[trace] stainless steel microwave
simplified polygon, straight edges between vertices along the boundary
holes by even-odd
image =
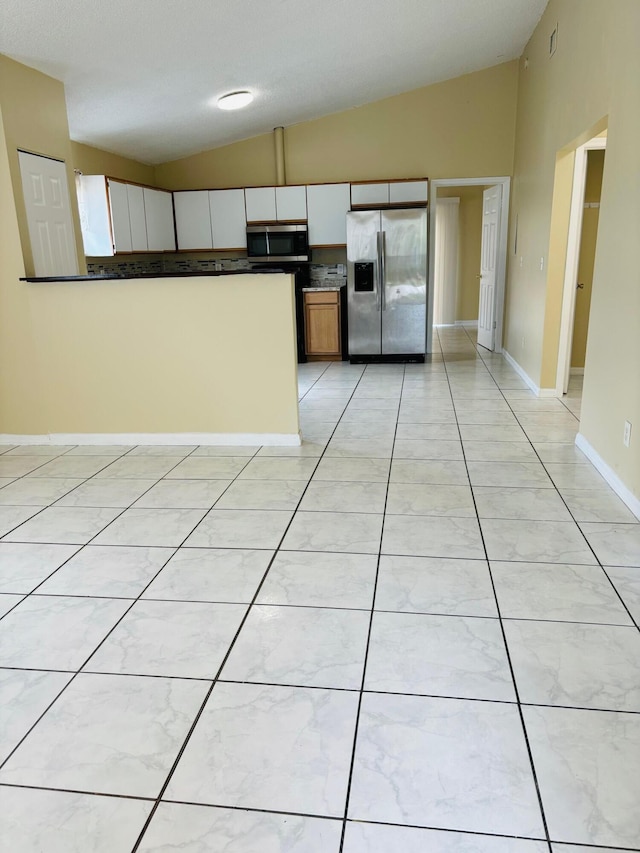
[[[247,253],[249,258],[256,261],[309,261],[308,229],[306,224],[271,224],[247,226]]]

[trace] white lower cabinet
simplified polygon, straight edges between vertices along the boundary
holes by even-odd
[[[346,245],[346,214],[351,208],[351,188],[349,183],[343,184],[315,184],[307,186],[308,229],[310,246],[314,247]]]

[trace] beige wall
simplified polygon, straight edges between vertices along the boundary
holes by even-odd
[[[84,144],[71,141],[71,145],[73,164],[74,168],[87,175],[106,175],[127,181],[155,186],[155,167]]]
[[[518,63],[514,61],[322,118],[285,128],[285,147],[287,183],[302,183],[428,176],[432,178],[499,176],[512,174],[518,68]],[[274,142],[271,133],[158,166],[155,175],[159,186],[175,189],[240,186],[258,184],[271,185],[275,180]]]
[[[640,425],[640,277],[640,100],[640,53],[637,48],[637,35],[640,30],[640,4],[635,0],[551,0],[521,59],[511,229],[512,234],[518,216],[518,256],[514,258],[512,238],[508,282],[505,347],[540,387],[555,387],[572,157],[574,148],[608,126],[607,158],[604,170],[580,431],[590,444],[636,496],[640,497],[640,441],[636,438],[628,450],[622,443],[624,420]],[[549,34],[558,23],[558,49],[551,59],[548,55]],[[556,167],[563,194],[553,193]],[[540,271],[540,258],[544,258],[544,271]]]
[[[588,207],[583,210],[583,215],[578,270],[578,282],[584,286],[577,289],[572,343],[571,368],[584,368],[586,351],[596,246],[599,215],[599,208]],[[605,150],[592,150],[587,152],[587,167],[584,203],[599,203],[601,195]]]
[[[73,222],[80,270],[85,268],[73,170],[73,160],[69,135],[64,88],[63,83],[14,61],[0,54],[0,105],[3,114],[4,132],[17,213],[19,230],[27,273],[33,275],[33,262],[23,197],[18,156],[18,149],[66,161]]]
[[[473,321],[478,319],[480,258],[483,200],[483,186],[471,186],[469,187],[446,187],[438,188],[438,198],[455,197],[460,198],[459,213],[458,293],[457,291],[456,321]]]
[[[298,433],[298,421],[293,280],[289,275],[236,275],[84,282],[34,283],[27,284],[31,319],[44,392],[45,433]]]

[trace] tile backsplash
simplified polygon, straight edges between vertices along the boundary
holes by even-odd
[[[181,255],[150,255],[136,259],[107,259],[87,258],[87,270],[89,275],[96,276],[115,274],[135,275],[148,274],[160,276],[164,273],[197,272],[209,272],[225,270],[237,270],[250,269],[251,261],[246,258],[208,258],[188,257]],[[316,285],[328,285],[344,282],[346,278],[346,264],[310,264],[310,279]]]

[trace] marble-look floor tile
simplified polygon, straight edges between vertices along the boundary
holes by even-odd
[[[256,457],[249,462],[239,475],[239,480],[309,480],[313,473],[317,464],[317,460],[313,458]]]
[[[325,457],[367,458],[390,459],[393,451],[393,438],[383,438],[364,440],[360,439],[332,438],[327,445],[325,453]]]
[[[0,477],[0,488],[5,488],[3,487],[15,481],[18,478],[10,477]]]
[[[637,807],[640,796],[640,715],[572,709],[523,707],[523,713],[550,835],[553,840],[590,845],[603,845],[625,848],[637,848],[640,835],[640,811]]]
[[[174,549],[164,548],[88,545],[81,550],[47,580],[38,590],[38,594],[55,595],[98,596],[118,598],[136,598],[172,555]]]
[[[324,457],[320,462],[313,477],[313,482],[318,480],[340,482],[371,482],[386,483],[389,477],[390,459],[364,458],[352,459],[330,458]]]
[[[261,449],[259,446],[247,445],[231,445],[227,446],[221,445],[199,445],[190,456],[195,457],[242,457],[251,458]]]
[[[452,460],[458,461],[463,459],[461,442],[458,440],[396,439],[393,454],[396,459]]]
[[[34,670],[0,669],[0,765],[7,757],[60,692],[68,683],[73,675],[69,673],[47,672]],[[0,800],[3,800],[3,812],[5,807],[3,798],[0,794]]]
[[[460,434],[464,444],[468,441],[493,442],[505,441],[503,442],[527,441],[527,437],[519,425],[494,425],[472,424],[460,424]]]
[[[396,440],[414,440],[431,441],[436,440],[459,441],[460,437],[456,423],[438,424],[419,424],[399,423],[397,427]]]
[[[257,456],[260,458],[265,457],[313,457],[318,458],[323,454],[326,444],[324,441],[314,440],[309,440],[303,438],[302,444],[298,446],[287,447],[277,446],[265,446],[259,449]]]
[[[263,604],[289,605],[365,609],[371,609],[378,558],[374,555],[337,553],[281,551],[276,556],[256,601]]]
[[[0,593],[0,618],[6,614],[18,604],[24,597],[24,595],[20,594]]]
[[[82,479],[58,478],[53,477],[43,478],[24,478],[13,482],[9,485],[0,490],[0,505],[12,505],[16,506],[27,505],[45,506],[55,501],[82,483]]]
[[[358,693],[317,689],[217,683],[199,720],[166,791],[166,799],[307,814],[343,817],[358,703]]]
[[[3,455],[8,458],[12,458],[16,456],[25,456],[29,457],[40,456],[50,459],[65,454],[70,451],[73,445],[33,444],[26,445],[8,446],[2,446]]]
[[[1,542],[0,547],[0,593],[21,593],[26,594],[32,591],[78,550],[78,546],[31,543],[15,543]]]
[[[456,423],[456,416],[452,405],[447,403],[445,407],[437,408],[429,403],[422,404],[409,402],[401,404],[398,419],[398,423],[411,423],[452,424]]]
[[[394,459],[392,462],[390,478],[390,483],[404,483],[438,485],[469,485],[469,480],[465,463],[461,461],[421,460]]]
[[[583,565],[593,565],[597,562],[575,522],[549,521],[539,521],[534,525],[528,520],[480,519],[488,556],[490,560],[496,560],[557,563],[573,563]]]
[[[545,838],[533,777],[517,707],[508,704],[452,699],[365,694],[362,701],[348,816],[355,820],[386,822],[467,831]]]
[[[175,509],[210,509],[230,484],[231,480],[170,480],[166,479],[157,483],[140,497],[133,506],[137,508]]]
[[[632,624],[631,620],[602,569],[598,566],[517,562],[503,562],[491,561],[491,568],[497,596],[503,618],[544,620],[627,625]]]
[[[640,711],[640,634],[635,627],[556,622],[517,621],[509,620],[503,623],[521,702],[533,704],[569,706],[605,710]]]
[[[369,614],[363,611],[336,609],[256,605],[251,609],[221,674],[222,680],[358,690],[361,686],[369,624]]]
[[[80,673],[71,683],[0,771],[0,782],[16,784],[144,797],[157,797],[210,685],[199,681]]]
[[[598,853],[597,849],[591,846],[574,845],[559,843],[553,843],[551,846],[553,853]],[[624,850],[617,848],[608,847],[601,852],[603,853],[628,853],[629,848]]]
[[[520,441],[473,441],[465,440],[463,444],[465,457],[468,462],[497,462],[501,463],[512,462],[519,462],[530,463],[538,461],[535,452],[529,443]]]
[[[45,507],[39,506],[0,506],[0,536],[4,536],[15,529],[19,529],[20,525],[27,520],[38,514]]]
[[[471,488],[467,485],[459,486],[397,483],[391,482],[389,488],[386,510],[389,515],[415,515],[475,517],[475,508]]]
[[[42,466],[55,457],[55,453],[48,456],[37,455],[25,456],[13,456],[5,453],[0,459],[0,476],[5,477],[11,477],[15,478],[24,476]]]
[[[515,416],[507,409],[506,411],[495,411],[483,408],[477,409],[456,406],[456,417],[460,425],[470,424],[509,425],[517,425],[518,423]]]
[[[576,418],[575,422],[576,426],[531,425],[523,427],[529,441],[534,444],[541,442],[559,442],[564,444],[574,442],[577,434],[578,422]]]
[[[545,520],[554,521],[573,521],[572,517],[560,496],[555,489],[543,488],[509,488],[490,486],[474,486],[473,491],[479,518]]]
[[[91,477],[114,462],[114,456],[61,456],[48,462],[30,473],[29,480],[41,477],[50,478],[60,477],[65,478],[86,478]]]
[[[223,602],[251,602],[273,555],[270,550],[226,549],[180,548],[141,597],[148,599]]]
[[[0,666],[58,670],[77,670],[119,620],[130,605],[130,601],[93,598],[32,596],[23,601],[0,621]]]
[[[483,559],[485,555],[477,519],[422,516],[402,516],[390,515],[385,518],[382,542],[382,553],[395,555],[460,558],[465,559]]]
[[[559,442],[545,442],[544,441],[534,443],[534,447],[537,454],[545,465],[550,463],[573,464],[583,464],[590,465],[588,458],[576,446],[574,442],[563,443]]]
[[[155,479],[163,477],[180,462],[180,457],[173,456],[139,455],[135,456],[127,455],[117,459],[97,474],[96,478]]]
[[[276,549],[292,517],[292,511],[228,510],[220,510],[214,509],[208,513],[184,544],[190,547],[259,549]]]
[[[99,456],[101,455],[106,456],[119,457],[128,453],[133,449],[133,445],[79,445],[69,449],[65,455],[72,456]]]
[[[640,567],[640,524],[581,523],[580,527],[601,563],[606,565],[619,566]]]
[[[493,462],[468,462],[469,477],[473,486],[513,487],[530,488],[547,488],[552,489],[553,485],[544,468],[540,462]]]
[[[168,853],[172,850],[188,853],[211,853],[216,850],[232,853],[256,853],[260,851],[279,853],[339,853],[342,825],[341,821],[316,818],[179,804],[162,802],[155,814],[138,849],[139,853]]]
[[[334,438],[338,440],[347,439],[367,440],[372,439],[394,439],[396,419],[390,417],[376,418],[372,417],[369,413],[358,418],[353,417],[346,421],[342,417],[334,433]]]
[[[609,491],[608,484],[592,465],[585,466],[580,464],[552,463],[546,463],[546,468],[556,487],[561,490],[566,489],[600,490]]]
[[[487,563],[483,560],[470,560],[422,557],[400,557],[382,555],[380,561],[375,603],[376,609],[410,613],[425,613],[497,617],[497,610]]]
[[[125,511],[94,540],[95,544],[114,545],[179,547],[205,516],[205,510],[132,508]]]
[[[576,521],[581,522],[638,523],[638,520],[627,506],[610,490],[563,489],[561,493],[563,498]]]
[[[374,616],[367,660],[364,690],[515,702],[515,694],[499,620],[460,616],[420,615],[404,613],[377,612]]]
[[[638,625],[640,626],[640,572],[631,567],[607,567],[606,571],[627,608]]]
[[[165,475],[167,479],[186,480],[190,479],[203,480],[222,480],[229,481],[235,478],[250,461],[251,457],[238,455],[231,457],[219,457],[191,456],[179,462]]]
[[[236,604],[140,600],[135,604],[83,668],[87,671],[110,673],[214,679],[246,611],[246,605]]]
[[[152,809],[152,802],[58,791],[4,787],[0,796],[3,804],[3,819],[2,840],[7,849],[17,853],[44,851],[48,853],[116,853],[130,853]]]
[[[337,482],[318,480],[314,479],[309,485],[300,504],[300,510],[324,512],[344,512],[375,513],[380,514],[384,512],[387,488],[386,483],[368,482]]]
[[[57,501],[56,506],[85,507],[104,507],[127,508],[154,485],[156,479],[91,479],[76,488]]]
[[[41,543],[86,544],[108,525],[122,510],[111,508],[61,507],[56,506],[45,509],[32,519],[27,521],[7,535],[4,541]]]
[[[129,455],[133,457],[138,456],[174,456],[184,458],[196,450],[196,445],[178,445],[170,444],[168,445],[139,445],[134,447]]]
[[[236,480],[229,487],[221,498],[216,502],[216,509],[288,510],[295,510],[307,484],[305,480]]]
[[[363,513],[303,512],[298,511],[294,518],[282,544],[283,551],[329,551],[353,553],[377,554],[379,550],[383,516]]]
[[[485,836],[456,832],[452,832],[396,826],[388,826],[371,823],[347,821],[343,853],[393,853],[398,850],[407,853],[464,853],[548,853],[547,842]]]

